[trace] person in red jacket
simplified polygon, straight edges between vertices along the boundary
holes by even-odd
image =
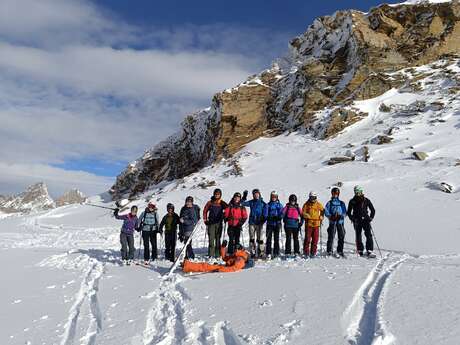
[[[235,250],[236,245],[239,245],[240,240],[240,236],[243,224],[245,223],[248,217],[247,212],[245,207],[241,205],[241,194],[237,192],[234,195],[231,201],[228,206],[224,211],[224,221],[228,223],[228,227],[227,231],[229,238],[228,253],[233,254]]]
[[[223,241],[221,248],[221,255],[224,261],[225,261],[225,265],[215,265],[204,262],[194,262],[187,260],[184,261],[183,266],[183,272],[189,273],[192,272],[236,272],[242,270],[245,266],[249,258],[249,253],[245,251],[241,245],[237,245],[235,253],[230,255],[226,255],[226,251],[227,241]]]

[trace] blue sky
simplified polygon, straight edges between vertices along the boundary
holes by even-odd
[[[273,1],[261,0],[224,2],[203,0],[198,1],[104,0],[1,0],[0,5],[0,135],[2,141],[0,148],[0,194],[18,192],[35,181],[45,181],[54,196],[76,186],[89,195],[105,191],[126,164],[140,156],[143,152],[174,132],[185,115],[208,105],[213,94],[234,85],[269,65],[273,59],[284,54],[289,40],[304,31],[317,16],[330,14],[339,9],[354,8],[366,11],[380,1]]]

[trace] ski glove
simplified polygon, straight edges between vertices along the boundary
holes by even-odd
[[[246,200],[248,195],[248,191],[246,189],[243,193],[242,200],[245,201]]]
[[[203,223],[207,226],[211,225],[209,224],[211,223],[207,220]]]
[[[113,216],[118,216],[119,210],[118,208],[115,208],[113,214],[115,215]]]
[[[226,240],[223,241],[221,246],[224,247],[226,247],[228,245],[228,241]]]

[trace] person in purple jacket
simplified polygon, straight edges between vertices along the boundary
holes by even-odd
[[[120,236],[121,250],[121,254],[123,262],[128,265],[133,261],[134,257],[135,250],[134,243],[134,231],[135,231],[139,221],[137,215],[138,208],[135,205],[131,207],[130,213],[123,215],[119,215],[119,208],[115,209],[114,214],[115,218],[119,220],[123,220]]]

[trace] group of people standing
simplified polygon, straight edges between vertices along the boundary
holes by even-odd
[[[333,245],[336,234],[338,238],[335,256],[345,256],[343,251],[345,236],[344,220],[348,216],[354,225],[357,253],[361,256],[366,255],[373,258],[373,240],[371,223],[375,215],[375,209],[370,200],[364,196],[363,187],[357,186],[354,189],[354,197],[348,202],[348,209],[340,197],[340,189],[336,187],[331,188],[331,198],[324,207],[314,192],[310,192],[308,199],[300,209],[295,193],[290,195],[287,203],[283,206],[274,190],[270,194],[270,199],[266,204],[259,189],[252,190],[252,200],[247,200],[248,191],[236,192],[229,203],[223,202],[221,189],[215,189],[212,196],[205,206],[202,213],[209,240],[208,251],[209,258],[220,259],[222,237],[228,236],[228,254],[232,255],[241,246],[240,242],[244,223],[249,222],[249,250],[251,257],[274,258],[280,255],[280,233],[283,224],[285,235],[284,255],[301,255],[300,246],[301,229],[305,223],[305,236],[301,253],[307,257],[316,257],[321,228],[324,218],[328,219],[326,255],[333,255]],[[167,212],[159,222],[157,207],[151,202],[138,218],[137,207],[133,206],[129,214],[120,216],[115,209],[115,217],[124,221],[120,236],[122,259],[127,261],[134,260],[134,231],[141,231],[144,245],[144,263],[157,259],[157,234],[164,234],[165,246],[165,258],[174,262],[177,233],[181,242],[188,242],[185,258],[194,259],[193,242],[188,240],[201,218],[200,207],[194,203],[193,197],[188,196],[178,215],[173,204],[167,204]],[[364,247],[362,240],[362,231],[367,239]],[[264,240],[264,224],[265,226],[265,243]]]

